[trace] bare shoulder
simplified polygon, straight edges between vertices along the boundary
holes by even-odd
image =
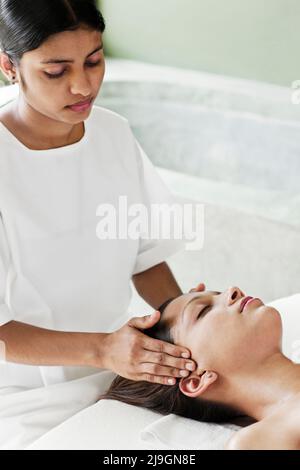
[[[300,447],[300,425],[299,427],[300,419],[300,392],[290,401],[286,403],[286,404],[282,409],[281,419],[285,422],[289,430],[294,433],[298,440],[299,445]]]
[[[262,431],[261,426],[261,422],[258,422],[242,429],[236,432],[226,443],[224,447],[225,450],[251,450],[258,449],[259,441],[259,437]]]
[[[300,404],[299,400],[294,400],[289,403],[285,404],[279,412],[261,421],[255,423],[236,432],[227,442],[224,448],[227,450],[300,450],[300,429],[299,425],[300,419]]]

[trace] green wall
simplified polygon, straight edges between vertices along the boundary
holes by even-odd
[[[198,70],[238,77],[269,82],[290,87],[292,81],[300,78],[300,56],[299,52],[300,38],[300,0],[100,0],[99,5],[108,25],[105,34],[106,54],[110,56]]]

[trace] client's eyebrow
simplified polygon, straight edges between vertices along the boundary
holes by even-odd
[[[54,59],[50,59],[46,61],[42,61],[41,64],[59,63],[72,63],[75,61],[70,59],[54,58]],[[97,48],[87,55],[87,58],[94,54],[96,52],[103,49],[103,43],[97,47]]]
[[[183,322],[186,310],[189,305],[200,298],[205,298],[205,296],[204,295],[200,295],[195,297],[194,297],[188,301],[183,310],[181,315],[181,319]],[[217,295],[221,294],[221,292],[215,291],[209,291],[210,294]]]

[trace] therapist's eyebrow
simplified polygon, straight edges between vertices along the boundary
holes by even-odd
[[[59,58],[53,58],[55,59],[50,59],[46,61],[42,61],[41,64],[62,63],[73,63],[74,61],[75,60]],[[103,43],[86,56],[88,57],[87,58],[94,54],[96,52],[103,49]]]
[[[182,322],[184,319],[184,317],[187,307],[192,303],[200,298],[205,298],[205,296],[204,295],[201,295],[194,297],[188,302],[187,303],[184,308],[182,312],[181,316]],[[221,294],[221,292],[215,291],[210,291],[209,290],[210,294],[217,295]]]

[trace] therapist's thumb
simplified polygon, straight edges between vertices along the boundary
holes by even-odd
[[[139,317],[135,317],[131,318],[128,322],[128,325],[139,329],[144,329],[151,328],[160,318],[160,313],[159,311],[155,311],[150,315]]]

